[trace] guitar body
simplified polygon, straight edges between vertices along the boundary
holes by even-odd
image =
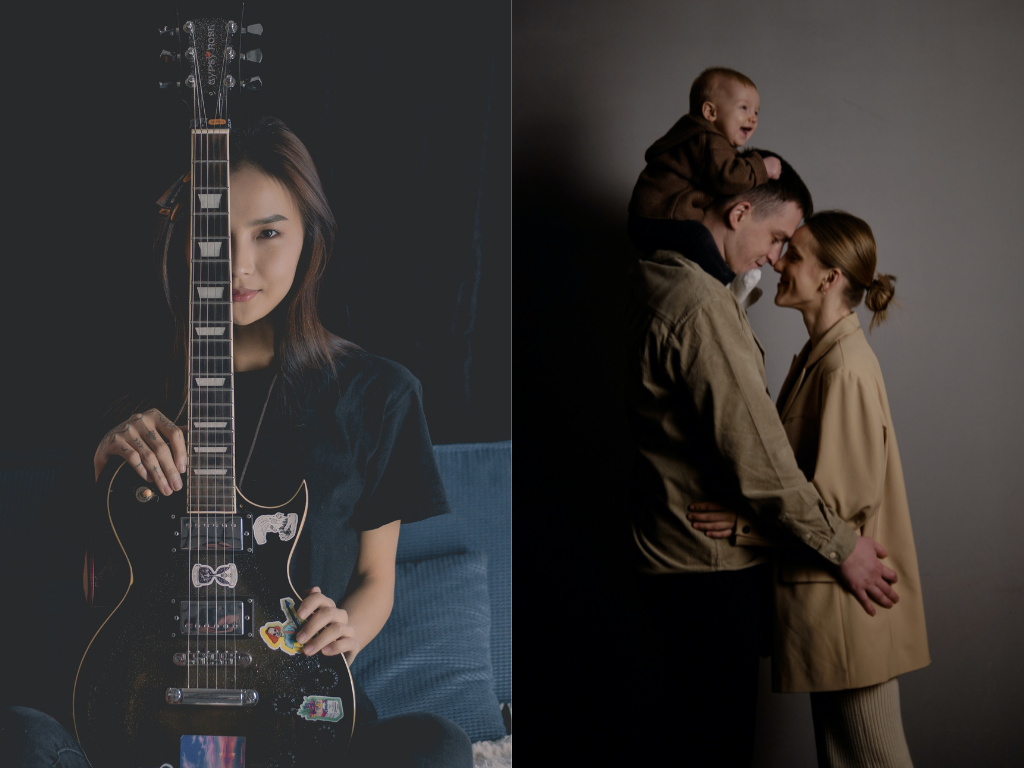
[[[305,481],[290,501],[274,509],[256,506],[236,492],[237,514],[188,514],[183,491],[164,497],[123,464],[101,477],[101,484],[109,480],[105,521],[124,554],[130,574],[128,590],[90,642],[79,668],[74,691],[75,732],[93,765],[109,768],[154,768],[165,764],[179,766],[179,756],[190,749],[244,755],[243,762],[208,763],[263,768],[341,764],[355,725],[353,682],[343,656],[304,655],[294,644],[295,622],[281,602],[288,597],[296,609],[301,601],[291,585],[287,567],[305,521],[307,501]],[[228,737],[212,746],[211,737]],[[203,702],[188,699],[207,696]]]

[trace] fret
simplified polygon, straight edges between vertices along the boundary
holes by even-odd
[[[200,375],[204,376],[228,374],[232,373],[232,366],[229,358],[221,357],[210,359],[200,357],[198,358],[192,358],[192,366],[191,370],[193,375]]]
[[[232,406],[229,404],[217,403],[194,403],[190,412],[190,418],[198,420],[223,420],[232,418]]]
[[[193,315],[193,322],[198,326],[215,326],[222,323],[231,323],[231,302],[224,300],[196,300],[192,303]],[[216,334],[216,338],[209,338],[211,334],[206,334],[204,338],[211,341],[216,340],[227,340],[227,335]]]
[[[191,390],[194,397],[201,397],[204,404],[215,404],[230,405],[232,402],[232,391],[230,388],[218,387],[192,387]]]
[[[228,478],[228,468],[212,469],[202,469],[196,468],[192,470],[195,476],[218,476]]]

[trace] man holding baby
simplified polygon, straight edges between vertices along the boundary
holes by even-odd
[[[869,616],[898,602],[895,571],[884,564],[885,547],[857,531],[826,504],[800,467],[767,389],[763,351],[750,327],[742,301],[751,284],[736,277],[777,261],[802,221],[814,211],[810,193],[793,168],[772,153],[738,152],[756,129],[760,102],[752,81],[732,69],[705,70],[692,87],[689,113],[650,148],[630,205],[630,236],[647,257],[639,263],[627,331],[626,407],[636,447],[632,523],[636,560],[632,662],[642,705],[633,712],[639,745],[651,765],[749,766],[752,758],[759,660],[770,610],[772,570],[767,548],[737,546],[735,539],[705,536],[707,511],[723,507],[746,514],[788,548],[801,550],[849,590]]]

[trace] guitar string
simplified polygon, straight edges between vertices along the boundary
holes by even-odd
[[[236,469],[235,453],[236,453],[234,396],[235,392],[233,334],[233,303],[226,304],[232,340],[230,366],[231,373],[230,444],[229,451],[230,455],[231,481],[228,492],[231,503],[232,532],[237,524],[239,546],[244,545],[241,528],[241,516],[237,514],[234,477]],[[232,294],[230,267],[233,254],[230,243],[231,220],[230,211],[230,125],[227,125],[227,132],[223,134],[223,171],[225,203],[225,209],[228,213],[225,229],[228,238],[229,270],[226,291],[229,302]],[[237,600],[239,609],[236,621],[239,625],[239,631],[245,631],[244,612],[244,604],[235,590],[239,579],[236,563],[236,550],[232,544],[232,562],[236,576],[236,585],[232,589],[232,599]],[[234,689],[238,689],[237,650],[238,634],[234,633],[232,644],[232,681]],[[223,115],[228,115],[228,89],[222,88],[224,108]],[[222,81],[224,84],[228,65],[226,55],[223,62]],[[235,539],[232,533],[232,543]]]
[[[189,572],[185,575],[188,579],[188,600],[186,607],[188,642],[189,676],[188,686],[192,687],[191,669],[192,647],[193,634],[196,640],[196,674],[195,687],[199,686],[198,591],[196,595],[195,607],[193,611],[193,586],[190,579],[192,550],[190,550]],[[194,128],[190,126],[190,205],[191,221],[190,234],[194,243],[198,235],[198,217],[195,210],[197,181],[196,177]],[[189,519],[192,530],[192,543],[196,556],[196,564],[199,565],[202,528],[199,519],[192,512],[192,506],[190,502]],[[199,309],[195,306],[194,297],[191,293],[189,297],[190,314],[189,343],[191,353],[193,341],[196,337],[195,333],[196,313]],[[195,407],[195,400],[191,386],[191,380],[194,373],[194,366],[191,354],[187,374],[188,395],[190,418]],[[196,264],[193,253],[190,257],[190,283],[195,281]],[[197,116],[196,91],[194,86],[192,90],[193,106],[193,120]],[[198,437],[190,432],[190,450]],[[191,452],[188,459],[191,463]],[[195,70],[191,74],[196,77]],[[196,492],[200,491],[197,484]]]
[[[198,587],[193,611],[193,586],[190,578],[192,567],[190,548],[189,557],[189,570],[186,576],[188,583],[188,600],[186,604],[186,628],[188,644],[187,654],[188,664],[188,686],[192,687],[191,669],[192,649],[192,638],[195,634],[196,648],[196,672],[195,687],[199,686],[199,616]],[[194,124],[190,131],[190,204],[191,224],[190,283],[194,283],[197,266],[194,253],[196,239],[199,235],[196,211],[196,152]],[[189,297],[190,315],[189,339],[190,359],[187,374],[187,385],[190,420],[196,410],[195,399],[190,383],[195,372],[192,351],[194,343],[201,350],[201,345],[194,340],[199,337],[195,330],[198,309],[195,305],[195,297],[191,292]],[[201,556],[201,536],[203,531],[200,519],[193,513],[192,490],[190,478],[189,521],[191,528],[191,545],[195,552],[197,566]],[[197,91],[194,85],[192,91],[194,121],[198,116]],[[198,437],[190,428],[189,449],[193,448]],[[192,61],[192,76],[198,82],[198,71],[193,54]],[[200,490],[197,481],[195,490],[197,497]],[[192,463],[191,451],[187,461]],[[195,36],[190,41],[194,44]]]
[[[193,127],[193,142],[197,161],[194,167],[194,203],[196,210],[197,233],[202,243],[205,236],[203,229],[206,220],[200,214],[198,191],[201,183],[202,136],[201,132],[203,105],[200,91],[202,82],[199,65],[199,47],[197,43],[201,36],[194,31],[193,40],[194,52],[193,56],[196,78],[195,94],[197,106],[196,121]],[[196,462],[197,468],[197,484],[199,492],[199,519],[204,538],[197,557],[197,564],[208,556],[207,550],[210,544],[208,518],[205,514],[206,510],[206,493],[205,480],[200,472],[203,465],[199,458],[203,455],[201,450],[204,434],[199,432]],[[201,602],[202,591],[194,581],[196,588],[197,612],[197,662],[203,652],[208,654],[209,630],[209,605]],[[190,389],[195,387],[195,396],[201,413],[204,407],[204,396],[196,381],[202,365],[202,355],[205,345],[200,342],[200,356],[193,367],[193,377],[189,383]],[[193,294],[192,299],[195,303],[197,311],[196,324],[197,328],[202,326],[202,306],[197,294]],[[204,265],[201,258],[196,272],[197,282],[202,279]],[[201,664],[197,669],[197,688],[202,668]],[[209,670],[207,665],[205,686],[208,687],[208,676]],[[200,646],[206,646],[204,651],[199,650]],[[202,624],[198,623],[202,615]]]

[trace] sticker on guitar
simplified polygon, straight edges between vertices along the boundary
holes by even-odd
[[[253,532],[257,544],[262,545],[266,544],[268,533],[276,533],[282,542],[292,539],[296,535],[298,524],[298,515],[294,513],[286,514],[279,512],[272,515],[262,515],[258,517],[253,525]]]
[[[297,714],[307,721],[314,721],[321,720],[327,722],[339,722],[344,716],[343,702],[339,697],[316,696],[305,696]]]
[[[294,638],[304,622],[295,614],[295,605],[293,599],[289,597],[280,599],[280,605],[285,617],[285,621],[277,621],[264,624],[260,629],[260,635],[268,647],[274,650],[281,650],[290,655],[294,655],[305,647]]]
[[[183,735],[180,741],[180,764],[182,768],[245,768],[245,736]]]
[[[231,563],[219,566],[215,569],[208,565],[196,563],[193,567],[191,576],[193,585],[198,588],[205,587],[215,582],[220,586],[233,589],[237,585],[238,573],[235,564]]]

